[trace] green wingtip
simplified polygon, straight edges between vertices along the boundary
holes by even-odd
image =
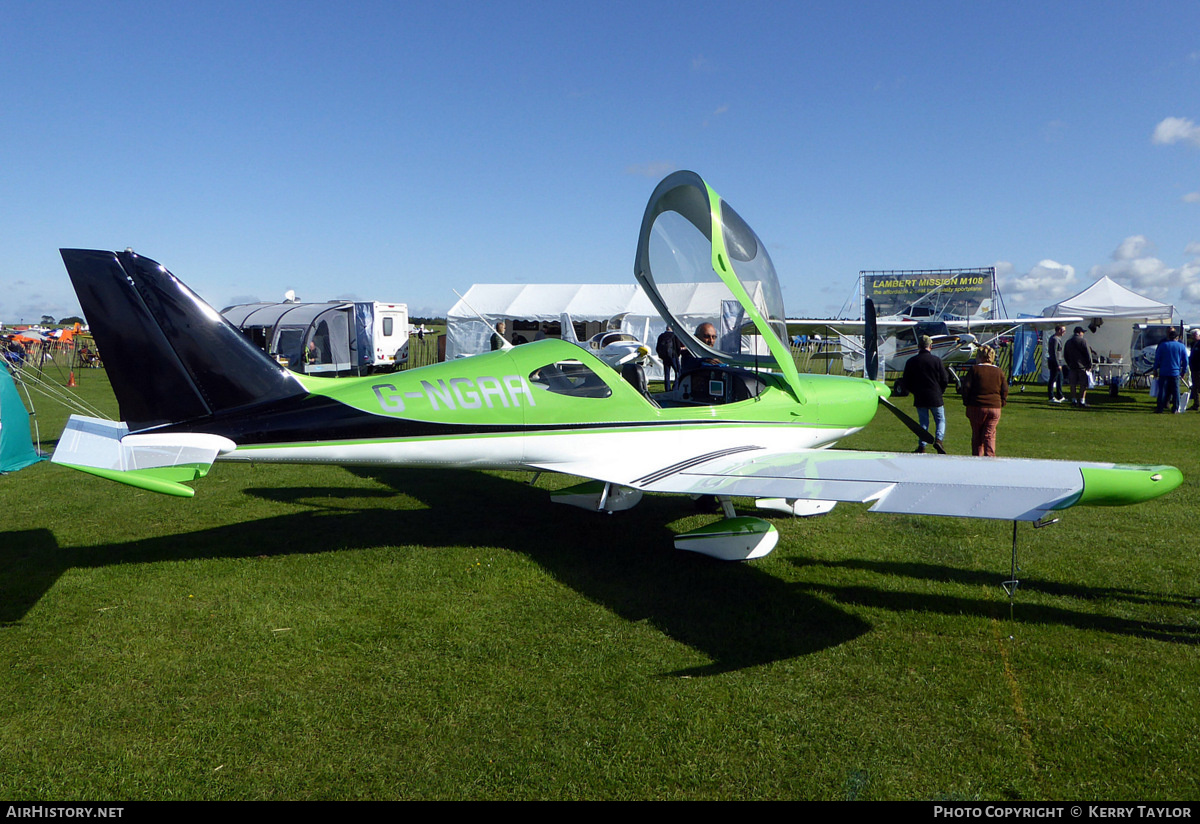
[[[195,490],[175,480],[194,480],[206,474],[207,467],[184,466],[122,471],[65,463],[63,465],[93,475],[150,491],[180,497],[194,497]]]
[[[1161,496],[1177,488],[1183,481],[1183,473],[1174,466],[1146,466],[1124,465],[1108,468],[1082,467],[1081,471],[1084,482],[1084,488],[1078,497],[1065,505],[1117,506],[1144,502]]]

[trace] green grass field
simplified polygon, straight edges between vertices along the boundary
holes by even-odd
[[[1094,399],[1091,411],[1047,405],[1040,387],[1013,396],[999,427],[1002,455],[1175,464],[1185,473],[1185,485],[1160,501],[1124,509],[1072,509],[1052,528],[1020,527],[1022,582],[1013,606],[1000,586],[1010,570],[1009,523],[877,515],[851,504],[815,520],[778,519],[780,546],[763,560],[733,565],[672,550],[671,535],[711,519],[680,498],[650,497],[630,512],[605,517],[548,503],[547,489],[573,479],[503,473],[217,465],[192,500],[161,497],[43,463],[0,480],[0,798],[35,800],[238,799],[959,799],[1185,800],[1200,797],[1200,526],[1196,526],[1200,414],[1155,416],[1145,394]],[[845,446],[908,450],[915,444],[898,422],[883,412]],[[76,392],[117,414],[103,372],[87,369]],[[956,397],[948,399],[949,451],[966,453],[970,434]],[[45,400],[37,408],[43,438],[61,430],[66,414]]]

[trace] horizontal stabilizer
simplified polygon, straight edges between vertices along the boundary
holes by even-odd
[[[129,434],[125,423],[72,415],[57,445],[51,461],[85,472],[147,490],[190,498],[195,491],[181,483],[205,476],[217,455],[232,451],[237,446],[233,441],[217,435],[197,433]]]

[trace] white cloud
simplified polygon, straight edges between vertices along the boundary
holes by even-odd
[[[1183,300],[1193,303],[1200,303],[1200,260],[1194,260],[1180,267],[1171,267],[1153,255],[1153,245],[1142,235],[1128,237],[1112,255],[1114,262],[1093,267],[1088,274],[1093,278],[1106,276],[1139,293],[1164,302],[1173,302],[1173,294],[1176,289]],[[1188,246],[1188,254],[1200,254],[1200,244],[1194,243]]]
[[[1012,302],[1016,311],[1037,312],[1044,306],[1071,295],[1081,289],[1074,267],[1047,259],[1040,262],[1025,273],[1016,272],[1012,264],[1008,262],[998,262],[996,266],[998,286],[1005,299]]]
[[[708,117],[704,118],[702,126],[707,127],[709,126],[712,118],[720,117],[728,112],[729,107],[726,103],[717,107]]]
[[[1180,270],[1169,267],[1162,261],[1154,257],[1131,259],[1118,259],[1112,263],[1093,266],[1089,272],[1089,276],[1096,279],[1106,276],[1140,293],[1160,300],[1166,297],[1171,287],[1182,285],[1178,280],[1178,274]]]
[[[1182,196],[1181,200],[1186,203],[1195,203],[1200,202],[1200,191],[1188,193]]]
[[[1193,304],[1200,304],[1200,260],[1194,260],[1181,267],[1182,278],[1187,281],[1181,291],[1181,295],[1184,300]]]
[[[81,315],[78,302],[68,284],[49,286],[19,279],[11,281],[0,281],[0,322],[11,323],[37,323],[43,315],[52,315],[56,320],[61,317]]]
[[[1083,278],[1078,276],[1074,267],[1051,260],[1043,260],[1027,272],[1018,272],[1009,262],[997,262],[996,267],[998,285],[1010,313],[1023,312],[1038,313],[1046,306],[1077,293],[1100,277],[1107,276],[1138,293],[1167,303],[1200,305],[1200,240],[1187,243],[1184,254],[1193,258],[1181,266],[1171,267],[1155,256],[1155,244],[1144,235],[1126,237],[1112,254],[1112,262],[1091,267]]]
[[[1154,253],[1153,246],[1144,235],[1135,235],[1125,239],[1112,254],[1112,259],[1118,261],[1133,260],[1145,257]]]
[[[1168,145],[1180,142],[1187,142],[1200,147],[1200,127],[1191,120],[1184,118],[1170,117],[1161,121],[1156,127],[1152,139],[1153,144]]]

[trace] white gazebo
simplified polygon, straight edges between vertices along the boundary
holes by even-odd
[[[1085,327],[1085,336],[1092,349],[1101,357],[1122,364],[1121,373],[1129,373],[1132,367],[1132,344],[1135,326],[1139,324],[1171,324],[1175,314],[1175,307],[1138,294],[1104,276],[1081,292],[1056,304],[1044,308],[1042,316],[1081,316],[1084,320],[1077,325]],[[1067,338],[1072,334],[1072,328],[1067,329]]]

